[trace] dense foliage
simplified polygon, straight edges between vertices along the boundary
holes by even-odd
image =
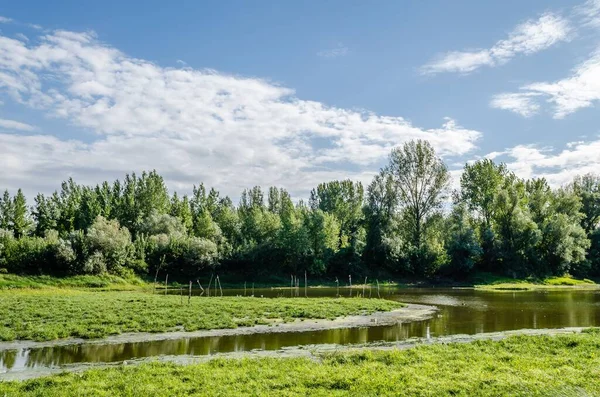
[[[461,277],[478,270],[518,277],[572,274],[586,276],[600,274],[600,176],[590,175],[578,177],[569,185],[553,190],[544,179],[522,180],[504,166],[487,159],[466,165],[457,191],[449,192],[449,171],[427,141],[412,141],[392,151],[389,162],[364,190],[362,184],[348,180],[322,183],[311,192],[308,202],[294,201],[285,189],[253,187],[242,192],[238,206],[214,189],[207,190],[203,184],[195,186],[190,197],[169,193],[162,177],[154,171],[127,175],[123,181],[105,182],[96,186],[83,186],[70,179],[49,197],[39,193],[30,209],[21,190],[12,197],[7,190],[0,199],[0,271],[11,273],[64,275],[107,274],[124,276],[135,273],[152,276],[168,274],[174,281],[207,277],[216,269],[240,280],[263,280],[267,277],[307,273],[313,277],[386,276],[435,277],[439,275]]]

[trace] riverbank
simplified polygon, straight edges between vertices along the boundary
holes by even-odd
[[[401,303],[379,299],[349,298],[275,298],[240,297],[205,297],[168,295],[129,291],[90,291],[66,289],[21,289],[0,291],[0,319],[0,341],[25,340],[44,341],[69,338],[91,339],[126,333],[152,332],[156,333],[218,329],[228,329],[261,325],[273,327],[298,320],[324,319],[333,320],[341,317],[373,314],[377,312],[387,312],[404,307]]]
[[[291,358],[271,357],[232,359],[223,357],[186,365],[155,361],[138,365],[122,365],[76,373],[67,373],[21,382],[0,382],[0,395],[38,395],[43,392],[48,395],[78,396],[83,390],[92,395],[139,395],[158,396],[181,395],[434,395],[522,396],[549,395],[596,395],[600,393],[600,383],[595,382],[600,366],[600,357],[594,353],[600,346],[600,334],[596,328],[579,333],[575,330],[554,330],[555,335],[511,336],[502,340],[483,340],[482,336],[471,343],[439,343],[428,345],[413,344],[411,349],[381,346],[345,352],[329,351],[322,354]]]
[[[318,279],[309,279],[307,289],[339,288],[341,292],[351,289],[360,293],[364,291],[364,296],[376,296],[378,289],[382,291],[386,288],[470,288],[493,290],[524,290],[564,288],[573,289],[587,289],[600,288],[600,284],[590,279],[577,279],[569,276],[557,277],[549,277],[541,279],[529,278],[515,279],[490,273],[481,272],[475,273],[463,280],[457,280],[446,278],[424,279],[411,278],[397,279],[384,278],[380,279],[368,278],[366,285],[363,278],[357,279],[355,283],[350,285],[348,280],[341,280],[337,283],[331,279],[322,280]],[[153,280],[145,279],[136,276],[122,277],[107,275],[90,275],[65,277],[43,276],[24,276],[9,274],[0,274],[0,290],[15,289],[45,289],[50,288],[79,289],[101,291],[164,291],[164,279],[155,284]],[[243,291],[249,296],[254,289],[267,289],[287,291],[298,289],[301,293],[305,288],[303,278],[298,288],[290,286],[289,280],[275,278],[258,283],[229,281],[226,276],[221,279],[221,288]],[[179,291],[181,287],[187,290],[188,284],[183,284],[173,281],[168,284],[168,289]],[[210,279],[200,281],[207,287]],[[197,284],[193,284],[194,292],[198,288]]]
[[[599,289],[600,285],[589,279],[578,279],[570,277],[550,277],[543,279],[519,279],[515,280],[502,277],[492,277],[482,283],[473,285],[477,289],[496,291],[520,291],[543,290],[566,289]]]

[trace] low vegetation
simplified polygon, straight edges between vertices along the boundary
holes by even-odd
[[[132,290],[139,289],[143,287],[151,288],[151,285],[137,277],[131,277],[125,278],[108,274],[100,275],[83,275],[66,277],[38,276],[22,276],[10,274],[0,274],[0,290],[5,289],[21,289],[25,288],[29,289],[52,288],[78,288],[108,290]]]
[[[178,330],[190,331],[206,329],[219,329],[272,323],[276,320],[291,321],[295,319],[332,319],[343,316],[370,313],[377,311],[387,311],[402,307],[400,303],[377,299],[347,298],[274,298],[228,297],[192,297],[189,303],[187,297],[139,292],[95,292],[71,289],[43,289],[35,290],[21,289],[0,291],[0,340],[27,339],[41,341],[71,337],[96,338],[127,332],[164,332]]]
[[[575,288],[600,288],[600,286],[593,281],[588,279],[577,279],[569,276],[555,277],[549,277],[542,279],[538,279],[532,278],[515,280],[504,277],[497,277],[489,275],[485,275],[474,281],[478,284],[474,286],[479,289],[503,291],[524,291],[540,289]]]
[[[122,366],[105,369],[94,369],[81,373],[69,373],[21,382],[0,383],[0,395],[36,396],[42,394],[48,396],[80,396],[83,390],[89,395],[133,396],[212,395],[243,395],[266,396],[277,395],[300,396],[365,395],[426,396],[580,396],[600,394],[599,370],[600,366],[600,333],[594,329],[582,334],[557,336],[526,336],[514,337],[501,341],[482,341],[465,344],[420,346],[403,351],[339,353],[326,356],[318,363],[306,358],[284,359],[269,358],[259,359],[218,359],[204,363],[185,366],[169,363],[154,362],[135,366]]]

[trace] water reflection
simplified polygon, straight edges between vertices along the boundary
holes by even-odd
[[[0,351],[0,373],[22,371],[36,367],[55,368],[68,364],[83,363],[114,362],[163,355],[209,355],[222,352],[234,352],[256,350],[275,350],[291,346],[318,344],[352,344],[379,341],[397,341],[413,337],[431,337],[455,334],[469,334],[531,328],[552,328],[578,326],[600,326],[600,294],[596,291],[509,292],[503,293],[468,290],[438,289],[385,289],[381,294],[386,298],[405,302],[436,305],[440,310],[437,316],[429,320],[398,325],[316,331],[177,339],[171,340],[100,345],[92,344],[68,345],[28,349]],[[335,296],[337,289],[316,289],[308,291],[310,296]],[[256,290],[256,295],[271,296],[281,296],[283,292],[274,290]],[[223,291],[228,295],[241,295],[241,291]]]

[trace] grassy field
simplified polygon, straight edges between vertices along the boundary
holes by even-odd
[[[397,302],[375,299],[347,298],[297,298],[203,297],[192,297],[189,305],[185,296],[153,294],[146,292],[103,292],[69,289],[18,289],[0,291],[0,340],[29,339],[38,341],[59,339],[68,337],[97,338],[125,332],[162,332],[178,330],[191,331],[205,329],[231,328],[269,323],[276,319],[287,321],[298,319],[332,319],[342,316],[393,310],[402,306]]]
[[[69,396],[90,395],[113,396],[177,396],[190,395],[215,396],[249,395],[258,396],[284,395],[289,396],[354,396],[358,395],[413,396],[583,396],[600,395],[600,333],[595,329],[582,334],[561,336],[527,336],[513,337],[499,342],[485,341],[462,344],[419,346],[409,350],[378,352],[339,353],[325,356],[320,363],[306,358],[219,359],[186,366],[168,363],[149,363],[136,366],[121,366],[105,369],[95,369],[80,373],[69,373],[21,382],[0,383],[0,396]]]
[[[508,291],[523,291],[539,289],[582,288],[580,289],[596,288],[600,288],[600,286],[593,281],[588,279],[578,279],[567,276],[559,277],[550,277],[542,279],[515,279],[484,273],[476,275],[473,279],[474,288],[489,290]]]

